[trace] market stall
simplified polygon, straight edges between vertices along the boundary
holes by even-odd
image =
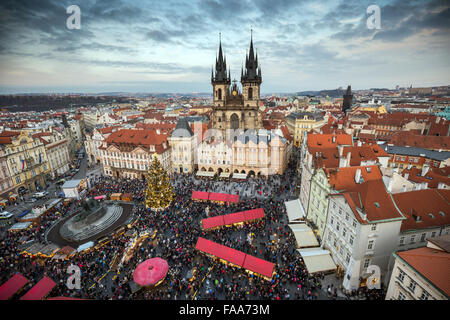
[[[112,195],[111,193],[110,200],[115,201],[120,201],[121,199],[122,193],[113,193]]]
[[[28,279],[23,276],[22,274],[18,273],[14,274],[10,279],[0,286],[0,300],[8,300],[28,283]]]
[[[94,246],[94,242],[90,241],[88,242],[87,242],[81,245],[77,248],[77,252],[81,252],[89,249]]]
[[[256,209],[245,211],[224,215],[217,216],[208,218],[201,220],[201,225],[203,230],[208,230],[215,229],[222,226],[242,225],[246,222],[250,222],[256,220],[261,219],[265,216],[263,207]]]
[[[247,174],[241,173],[233,173],[233,174],[232,178],[234,179],[238,179],[243,180],[247,178]]]
[[[306,215],[302,205],[299,199],[294,199],[296,200],[286,201],[285,204],[287,213],[289,221],[289,223],[294,223],[303,221],[305,219]]]
[[[242,267],[250,273],[262,276],[265,279],[269,281],[273,275],[274,264],[247,254],[229,247],[219,244],[209,240],[199,237],[196,244],[195,248],[200,251],[214,258],[218,258],[223,263],[238,267]]]
[[[82,192],[86,190],[87,188],[87,184],[85,180],[83,179],[73,179],[75,180],[70,180],[65,182],[62,186],[62,190],[64,193],[65,197],[79,200],[82,196]]]
[[[121,196],[121,200],[124,201],[131,202],[133,198],[132,194],[130,193],[125,193]]]
[[[143,287],[155,287],[159,285],[165,278],[169,269],[167,261],[161,258],[157,257],[146,260],[137,266],[133,273],[133,281],[137,284]]]
[[[287,225],[289,226],[293,233],[295,237],[297,245],[297,248],[318,247],[320,245],[319,244],[314,233],[312,229],[305,224],[291,224]]]
[[[11,226],[8,230],[9,231],[18,231],[25,230],[31,227],[32,226],[32,222],[20,222]]]
[[[192,194],[192,200],[208,201],[209,193],[207,192],[197,191],[193,191]]]
[[[41,280],[28,291],[25,295],[20,298],[20,300],[41,300],[46,297],[57,284],[52,280],[46,276],[44,276]]]
[[[203,171],[198,171],[196,174],[197,177],[210,177],[210,178],[215,176],[215,172]]]
[[[320,248],[309,248],[305,249],[296,249],[300,253],[309,273],[311,274],[319,272],[330,272],[336,270],[336,266],[328,250],[324,250]]]

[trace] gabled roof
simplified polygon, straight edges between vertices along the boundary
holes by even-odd
[[[397,252],[398,256],[442,292],[448,297],[450,296],[450,273],[447,271],[450,270],[450,254],[444,251],[434,249],[427,247],[423,247],[401,252]]]
[[[442,226],[450,224],[450,190],[426,189],[394,194],[392,194],[392,197],[397,206],[407,219],[402,222],[401,231],[420,229]]]

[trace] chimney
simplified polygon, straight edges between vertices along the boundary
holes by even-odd
[[[362,143],[359,139],[357,142],[357,146],[360,147],[362,146]]]
[[[355,181],[358,185],[360,183],[361,175],[361,170],[362,169],[358,168],[355,173]]]
[[[332,137],[332,142],[333,144],[336,143],[336,137],[334,134]]]
[[[342,145],[338,145],[337,147],[338,149],[339,157],[342,157],[343,155],[343,151],[344,147]]]
[[[407,179],[408,179],[409,175],[409,173],[405,173],[404,178]]]
[[[349,167],[350,167],[351,156],[351,152],[348,152],[346,158],[346,166]]]
[[[159,136],[160,134],[160,129],[157,129],[156,132]]]
[[[425,164],[424,166],[423,164],[421,176],[423,177],[427,175],[425,174],[427,174],[429,169],[429,165]]]

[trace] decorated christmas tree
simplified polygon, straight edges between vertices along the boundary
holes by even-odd
[[[174,197],[173,187],[170,182],[170,179],[165,169],[163,168],[156,155],[154,155],[153,160],[146,175],[147,187],[145,191],[145,204],[147,208],[158,209],[165,208],[169,206]]]

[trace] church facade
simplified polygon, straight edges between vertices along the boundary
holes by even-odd
[[[242,90],[238,87],[236,79],[232,84],[230,71],[227,67],[226,58],[223,53],[222,45],[220,41],[218,55],[216,59],[215,67],[211,72],[211,83],[213,87],[213,109],[211,117],[211,127],[193,148],[191,157],[185,157],[194,160],[195,166],[183,166],[182,162],[172,167],[175,172],[191,172],[195,170],[230,174],[237,173],[252,176],[282,174],[286,167],[291,149],[289,142],[284,136],[280,129],[266,130],[262,124],[262,113],[259,108],[260,96],[260,88],[262,81],[261,69],[258,63],[258,58],[253,46],[253,39],[251,38],[249,52],[246,57],[245,68],[241,68],[241,80]],[[172,151],[182,144],[185,139],[188,145],[194,134],[188,130],[179,130],[173,132],[169,142],[177,144],[172,146]],[[193,141],[197,141],[196,137]]]

